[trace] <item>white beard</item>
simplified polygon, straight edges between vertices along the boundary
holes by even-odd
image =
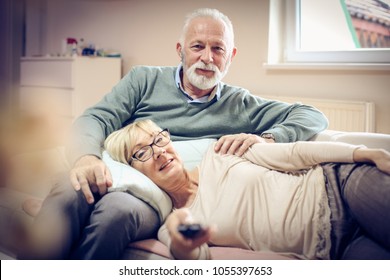
[[[225,75],[226,75],[229,65],[227,63],[226,68],[224,72],[220,72],[220,70],[213,64],[209,64],[207,65],[200,61],[198,61],[198,62],[192,65],[186,70],[186,74],[189,81],[192,85],[202,90],[210,89],[215,86],[218,82],[220,82]],[[205,70],[209,70],[214,71],[214,76],[210,78],[208,78],[202,75],[198,75],[196,72],[197,68]]]

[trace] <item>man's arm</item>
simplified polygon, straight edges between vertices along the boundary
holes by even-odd
[[[107,191],[108,188],[112,186],[112,179],[110,171],[101,159],[102,144],[106,136],[105,130],[103,127],[107,125],[102,121],[97,120],[91,115],[85,114],[74,122],[71,140],[67,147],[68,158],[72,165],[72,169],[70,171],[70,180],[73,187],[76,191],[82,191],[88,203],[94,203],[94,198],[93,193],[97,193],[100,195],[104,195]]]
[[[88,108],[80,117],[76,119],[72,127],[70,141],[67,146],[67,154],[69,161],[73,166],[78,159],[85,155],[94,155],[100,159],[104,141],[108,135],[122,127],[124,123],[130,119],[134,112],[139,96],[135,88],[134,68],[130,73],[125,76],[102,100],[92,107]]]
[[[328,127],[328,121],[325,115],[314,107],[297,103],[293,104],[289,104],[276,101],[272,103],[271,102],[267,112],[262,115],[263,119],[258,121],[269,122],[269,127],[261,131],[261,134],[272,134],[276,141],[274,142],[283,143],[308,140],[318,133],[324,130]]]
[[[72,167],[70,174],[72,184],[75,190],[81,190],[89,203],[94,201],[92,193],[98,193],[102,195],[106,193],[108,188],[112,185],[112,180],[111,175],[108,169],[101,159],[101,154],[104,141],[110,133],[120,128],[132,116],[136,102],[136,94],[132,90],[132,79],[131,72],[127,76],[120,81],[113,89],[111,93],[107,94],[101,101],[94,106],[86,110],[73,124],[70,139],[67,145],[67,153],[68,159]]]
[[[311,106],[299,104],[292,104],[276,101],[267,100],[247,94],[244,101],[243,113],[247,114],[248,120],[252,125],[252,131],[245,133],[226,135],[221,137],[217,142],[215,146],[215,151],[224,154],[234,154],[241,157],[254,143],[273,143],[278,142],[280,143],[293,142],[300,140],[308,140],[318,133],[327,128],[329,122],[322,112]]]

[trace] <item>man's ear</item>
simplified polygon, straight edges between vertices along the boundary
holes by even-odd
[[[182,47],[180,43],[178,42],[176,45],[176,49],[178,56],[179,54],[180,59],[182,59]]]
[[[237,52],[237,48],[235,47],[233,47],[232,54],[230,60],[232,61],[235,56],[236,56]]]

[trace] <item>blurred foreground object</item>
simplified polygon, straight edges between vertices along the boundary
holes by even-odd
[[[48,194],[55,183],[56,179],[68,169],[62,146],[65,136],[64,132],[52,117],[44,116],[34,116],[19,113],[12,115],[1,115],[0,120],[0,222],[0,252],[12,258],[16,258],[16,252],[25,240],[28,227],[39,210],[43,199]]]

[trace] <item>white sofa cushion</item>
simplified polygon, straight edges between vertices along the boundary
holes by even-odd
[[[365,132],[347,132],[331,130],[325,130],[314,137],[310,140],[317,141],[334,141],[347,143],[357,145],[363,145],[370,148],[381,148],[390,151],[390,135],[388,134],[373,133]]]

